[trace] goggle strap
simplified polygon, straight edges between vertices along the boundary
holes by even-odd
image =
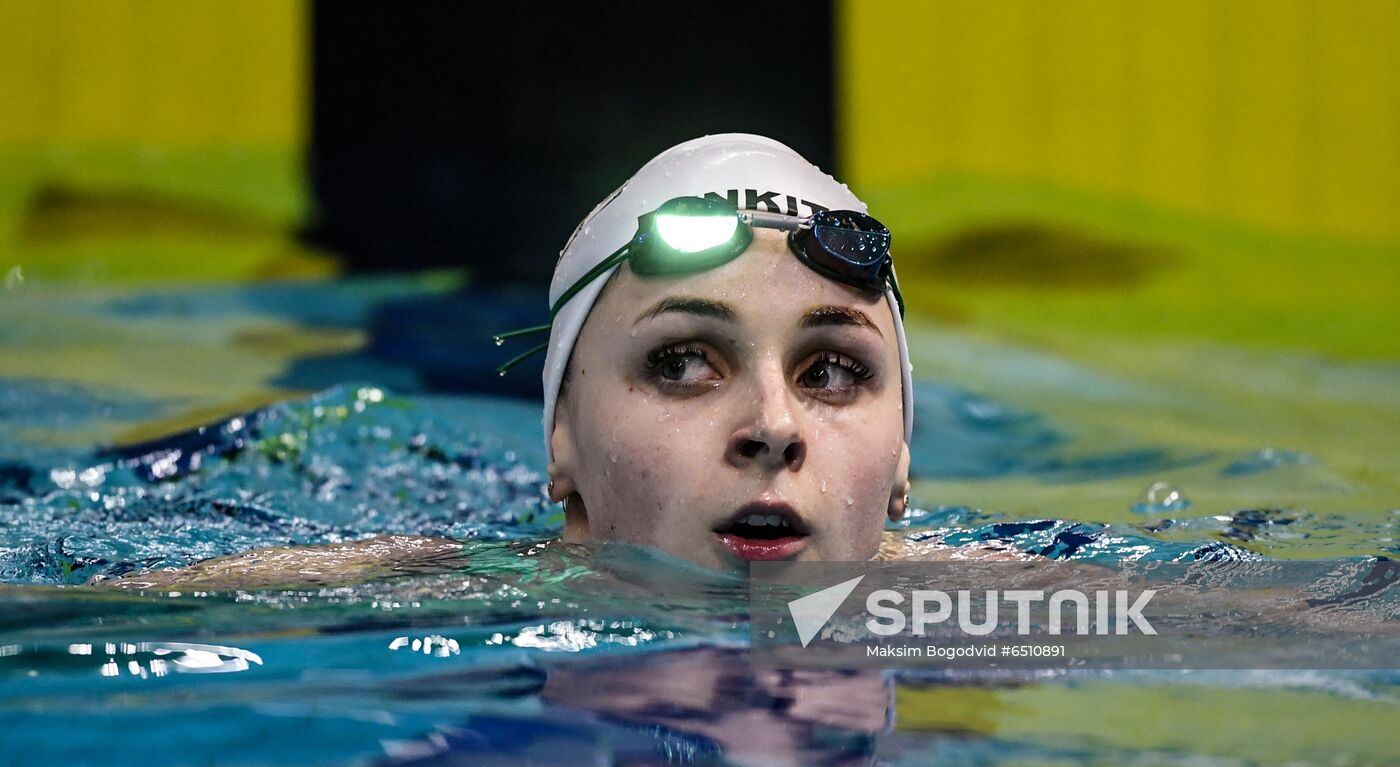
[[[492,337],[495,342],[499,345],[507,339],[549,330],[552,326],[551,324],[546,324],[505,332],[497,334]]]
[[[557,314],[575,295],[605,272],[617,265],[629,255],[633,243],[630,241],[593,268],[570,287],[551,308],[551,322]]]
[[[895,297],[899,311],[900,319],[903,320],[905,316],[905,306],[903,298],[894,275],[891,270],[887,277],[889,286]]]
[[[550,315],[551,323],[517,330],[504,332],[493,336],[493,340],[498,346],[507,339],[550,330],[554,318],[560,309],[579,292],[603,273],[620,263],[630,251],[632,243],[629,242],[593,268],[564,293],[551,309]],[[498,375],[504,376],[508,370],[533,355],[547,348],[549,344],[547,340],[518,355],[497,368]]]
[[[526,359],[539,352],[544,350],[549,346],[548,342],[543,342],[513,358],[497,368],[498,375],[504,376],[508,370]]]

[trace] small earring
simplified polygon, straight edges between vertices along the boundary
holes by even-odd
[[[909,485],[906,483],[905,489],[900,503],[896,504],[892,499],[889,510],[889,516],[892,521],[899,521],[908,513],[909,507]]]

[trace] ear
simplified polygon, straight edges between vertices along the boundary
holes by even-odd
[[[907,441],[901,440],[900,455],[895,476],[895,482],[892,488],[888,509],[888,515],[891,521],[898,521],[903,518],[907,511],[910,483],[908,477],[910,465],[910,453]]]
[[[547,467],[549,478],[548,493],[551,501],[564,503],[565,519],[562,541],[566,543],[583,543],[591,540],[591,533],[586,506],[579,492],[575,478],[577,470],[576,452],[567,415],[567,409],[562,401],[557,403],[555,424],[550,439],[550,444],[554,459]]]

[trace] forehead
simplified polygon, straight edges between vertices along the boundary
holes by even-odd
[[[826,278],[809,269],[788,248],[785,232],[756,228],[753,240],[742,254],[718,268],[687,275],[660,277],[639,277],[624,265],[613,277],[600,296],[591,315],[603,315],[606,322],[619,322],[630,326],[638,316],[664,298],[671,296],[697,297],[725,303],[733,309],[739,322],[780,322],[785,318],[798,318],[814,307],[829,305],[857,309],[869,316],[887,339],[894,339],[892,316],[884,295],[876,296]]]

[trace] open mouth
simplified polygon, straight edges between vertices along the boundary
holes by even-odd
[[[715,528],[715,532],[723,545],[733,554],[743,560],[764,560],[783,559],[794,555],[804,547],[811,532],[799,514],[790,505],[779,503],[754,503],[742,507],[725,522]]]
[[[793,536],[799,534],[792,522],[786,515],[775,513],[771,514],[751,513],[720,531],[741,537],[760,540],[773,540]]]

